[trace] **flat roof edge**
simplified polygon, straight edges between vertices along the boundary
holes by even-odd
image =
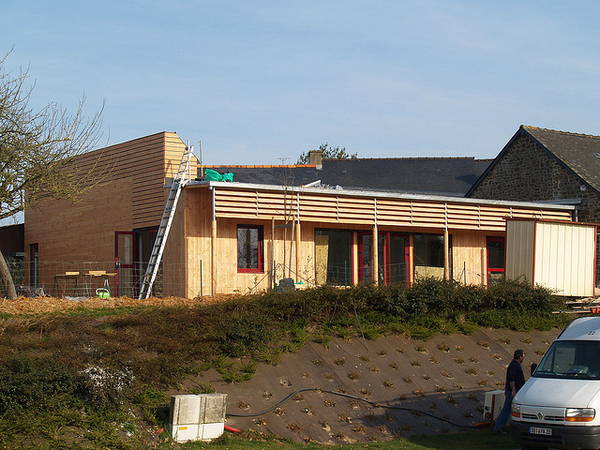
[[[191,181],[185,187],[224,187],[233,189],[275,191],[299,192],[332,195],[389,198],[412,200],[433,201],[472,204],[523,207],[569,211],[574,211],[576,206],[570,205],[534,202],[526,202],[470,198],[419,194],[383,192],[364,190],[328,189],[313,187],[287,186],[248,183],[205,181]]]

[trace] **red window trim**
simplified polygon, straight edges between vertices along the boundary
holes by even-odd
[[[379,231],[378,234],[377,249],[379,252],[379,238],[384,237],[384,247],[383,255],[379,255],[383,258],[383,268],[384,266],[383,281],[383,285],[389,285],[391,277],[391,270],[389,262],[391,258],[391,235],[401,236],[405,241],[405,249],[404,254],[406,269],[406,279],[405,283],[408,284],[410,279],[409,248],[410,241],[409,234],[400,232],[388,231]],[[371,241],[373,232],[367,231],[361,231],[357,233],[358,235],[358,254],[359,258],[358,275],[359,275],[358,279],[359,283],[364,283],[364,273],[363,237],[366,236],[371,236]],[[372,277],[371,273],[369,276]]]
[[[236,229],[236,246],[237,244],[237,232],[240,228],[244,228],[257,229],[259,234],[258,239],[258,268],[240,268],[238,264],[239,264],[236,253],[236,264],[238,273],[264,273],[263,249],[264,245],[264,227],[261,225],[237,224]]]

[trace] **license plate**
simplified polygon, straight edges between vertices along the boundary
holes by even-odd
[[[548,436],[552,435],[552,430],[551,428],[533,427],[529,427],[529,434],[544,435]]]

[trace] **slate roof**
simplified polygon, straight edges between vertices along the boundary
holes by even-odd
[[[220,166],[210,166],[208,167],[220,173],[225,173],[230,172],[234,173],[234,181],[237,182],[257,184],[289,185],[297,186],[307,184],[319,179],[318,172],[315,165],[281,166],[231,166],[224,165]]]
[[[290,185],[299,186],[318,180],[325,185],[334,186],[338,185],[348,189],[362,189],[417,193],[434,193],[440,195],[463,196],[484,171],[492,160],[488,159],[477,159],[470,157],[433,157],[429,158],[369,158],[345,159],[323,159],[321,170],[311,165],[300,166],[209,166],[220,173],[231,172],[235,174],[235,181],[244,183]]]
[[[600,136],[588,135],[522,125],[521,128],[531,135],[544,147],[573,171],[583,180],[590,185],[596,190],[600,192]]]
[[[470,197],[472,193],[508,150],[515,139],[524,133],[528,134],[561,163],[587,184],[600,193],[600,136],[568,132],[525,125],[521,125],[515,134],[493,161],[481,175],[472,185],[466,195]]]
[[[477,159],[470,157],[433,157],[429,158],[407,158],[339,159],[323,160],[322,180],[325,184],[334,185],[340,185],[346,188],[366,188],[378,190],[389,190],[418,193],[432,193],[448,195],[464,195],[492,161],[488,159]]]

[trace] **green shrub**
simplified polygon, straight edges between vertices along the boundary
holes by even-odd
[[[258,314],[242,313],[223,318],[220,322],[222,331],[218,338],[220,350],[224,355],[236,357],[243,356],[249,353],[259,351],[264,348],[271,339],[273,331],[266,316]]]
[[[20,409],[33,407],[42,409],[55,397],[63,395],[69,396],[76,392],[78,384],[78,378],[76,372],[53,358],[20,358],[8,361],[0,370],[0,414],[11,409]]]

